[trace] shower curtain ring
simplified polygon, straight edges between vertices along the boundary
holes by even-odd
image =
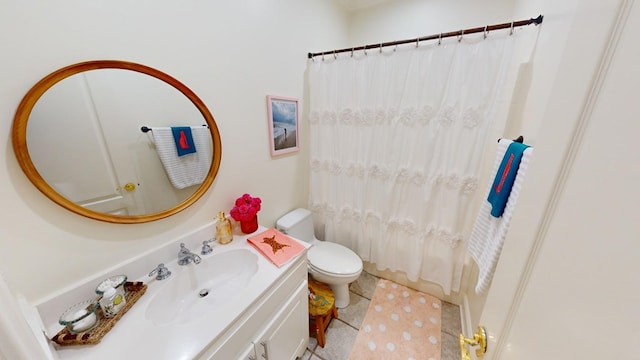
[[[325,53],[323,51],[322,56],[322,61],[325,61],[325,56],[324,58]]]
[[[484,29],[484,39],[486,39],[488,35],[487,28],[487,26],[485,26]]]
[[[352,47],[351,53],[351,57],[355,56],[354,55],[354,48]]]
[[[382,53],[382,45],[383,47],[382,43],[380,43],[379,48],[379,52]]]
[[[458,36],[458,42],[461,42],[462,39],[464,34],[464,30],[459,31],[462,33]]]
[[[438,40],[438,45],[441,45],[442,41],[442,33],[440,33]]]
[[[420,47],[419,46],[419,38],[416,38],[416,48]]]
[[[334,57],[334,60],[337,60],[337,55],[335,49],[333,53]]]
[[[509,35],[513,35],[514,29],[514,23],[513,21],[511,22],[510,31]]]

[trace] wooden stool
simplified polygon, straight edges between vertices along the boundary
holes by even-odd
[[[324,348],[326,340],[325,331],[332,317],[338,319],[338,313],[335,304],[335,298],[331,289],[328,285],[312,280],[310,277],[308,281],[309,295],[309,324],[310,334],[315,334],[319,345]]]

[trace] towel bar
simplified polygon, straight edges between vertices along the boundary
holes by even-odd
[[[148,133],[146,132],[152,131],[152,128],[146,126],[142,126],[141,129],[141,131],[144,133]],[[205,124],[201,125],[207,127],[209,127]]]
[[[514,142],[523,143],[524,139],[522,135],[519,136],[515,139],[513,139]],[[498,141],[499,142],[502,138],[499,138]]]

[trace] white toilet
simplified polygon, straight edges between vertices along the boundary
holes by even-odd
[[[307,253],[309,274],[316,280],[329,285],[334,293],[336,307],[341,308],[347,307],[350,301],[349,284],[357,279],[363,270],[363,263],[359,256],[348,248],[336,243],[318,240],[315,236],[311,211],[302,208],[298,208],[282,216],[276,223],[276,228],[280,231],[302,241],[313,244]]]

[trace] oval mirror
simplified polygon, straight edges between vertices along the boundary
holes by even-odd
[[[96,60],[70,65],[48,75],[32,87],[20,103],[13,122],[12,135],[13,146],[18,162],[28,178],[44,195],[65,208],[88,218],[115,223],[143,223],[167,217],[185,209],[199,199],[211,185],[219,169],[221,158],[221,141],[215,120],[203,102],[190,89],[174,78],[160,71],[141,64],[114,60]]]

